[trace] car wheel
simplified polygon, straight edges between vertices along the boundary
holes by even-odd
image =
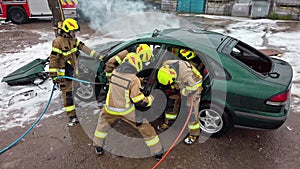
[[[14,23],[18,24],[27,23],[29,19],[24,9],[20,7],[16,7],[18,6],[14,7],[11,7],[8,12],[9,16],[9,19]]]
[[[80,82],[76,85],[75,90],[75,96],[79,98],[80,100],[85,101],[91,101],[95,100],[95,88],[93,84],[89,84],[81,82]],[[89,81],[91,80],[86,80]]]
[[[228,115],[228,112],[225,111],[218,106],[213,104],[205,104],[200,106],[199,116],[201,131],[203,132],[207,135],[211,135],[213,137],[218,137],[223,135],[231,128],[232,124],[232,123]]]

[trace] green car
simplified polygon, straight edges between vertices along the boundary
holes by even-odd
[[[268,56],[243,42],[229,36],[209,31],[184,29],[168,29],[161,31],[156,30],[152,33],[146,34],[125,41],[111,42],[97,46],[95,49],[102,52],[102,54],[106,56],[104,61],[100,63],[97,73],[95,74],[96,82],[103,82],[106,80],[104,70],[105,62],[111,57],[123,50],[134,51],[134,47],[138,44],[148,44],[153,50],[152,60],[138,75],[149,81],[144,84],[143,92],[147,94],[156,89],[160,89],[160,85],[157,83],[156,76],[157,71],[164,61],[171,59],[182,59],[172,53],[172,49],[186,49],[194,51],[197,55],[197,63],[203,65],[199,70],[203,77],[203,90],[201,96],[201,101],[199,117],[202,131],[213,136],[220,136],[226,133],[231,127],[236,126],[249,128],[268,129],[275,129],[281,126],[287,118],[290,105],[290,92],[293,73],[291,65],[285,61]],[[91,89],[96,89],[92,95],[97,97],[101,89],[108,90],[106,85],[90,86]],[[165,107],[163,100],[159,110],[158,115],[162,115]]]

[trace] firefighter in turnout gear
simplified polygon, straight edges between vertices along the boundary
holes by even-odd
[[[175,90],[180,90],[180,94],[184,96],[191,96],[193,100],[193,113],[189,121],[188,127],[189,129],[189,135],[185,138],[184,142],[189,145],[194,143],[200,134],[200,125],[198,116],[199,112],[200,96],[202,89],[202,76],[196,68],[190,63],[186,61],[180,60],[169,60],[164,62],[162,67],[159,70],[157,76],[158,82],[164,85],[170,86]],[[180,100],[180,95],[174,95],[170,94],[168,99],[168,103],[170,100],[174,107],[169,107],[165,112],[165,123],[164,123],[156,128],[160,131],[163,131],[169,128],[170,125],[176,120],[179,109]],[[186,104],[188,106],[190,106],[190,101],[188,100]]]
[[[103,154],[104,150],[104,140],[108,135],[109,130],[111,126],[116,120],[121,119],[129,124],[133,127],[137,129],[143,137],[146,144],[149,149],[151,154],[157,158],[161,158],[163,154],[163,149],[158,136],[155,130],[151,125],[146,119],[142,119],[142,121],[139,121],[135,109],[137,106],[144,107],[150,107],[154,99],[152,95],[149,95],[147,98],[141,91],[141,84],[140,80],[135,74],[142,69],[143,65],[141,60],[139,56],[135,53],[131,51],[125,58],[122,63],[112,72],[111,79],[109,85],[109,90],[107,94],[106,103],[99,116],[98,123],[94,135],[93,144],[98,155]]]
[[[54,83],[58,84],[61,91],[62,91],[62,95],[64,108],[70,120],[67,124],[67,126],[72,126],[76,125],[79,121],[76,115],[75,106],[73,101],[72,84],[72,80],[66,79],[61,79],[57,80],[57,76],[68,76],[72,77],[76,71],[77,61],[78,63],[79,50],[80,50],[89,55],[95,59],[103,59],[98,57],[99,53],[93,50],[88,47],[82,42],[78,40],[75,36],[75,32],[81,30],[76,20],[70,18],[66,18],[63,22],[61,29],[61,33],[52,43],[52,50],[50,56],[49,71],[49,75],[52,79]]]
[[[111,76],[114,69],[120,65],[129,52],[135,52],[137,55],[141,60],[143,64],[149,62],[152,57],[152,51],[149,45],[145,44],[139,44],[131,47],[126,50],[124,50],[120,52],[116,55],[110,58],[107,62],[105,68],[105,73],[108,80],[110,81]],[[106,98],[106,93],[102,92],[98,101],[101,102]]]
[[[152,51],[150,47],[146,44],[139,44],[135,51],[132,51],[132,49],[124,50],[120,52],[116,55],[109,59],[106,65],[105,69],[106,75],[109,79],[111,75],[113,70],[122,63],[124,59],[130,51],[131,52],[135,52],[140,59],[143,63],[149,62],[152,57]]]

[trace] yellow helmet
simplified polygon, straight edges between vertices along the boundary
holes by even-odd
[[[173,84],[173,83],[177,77],[177,74],[175,70],[168,65],[163,65],[159,70],[157,76],[157,78],[159,82],[160,83],[164,85],[169,85]]]
[[[151,46],[149,46],[146,44],[141,44],[136,48],[136,52],[140,57],[142,62],[146,62],[150,61],[150,60],[152,56],[152,51],[150,47]]]
[[[131,64],[131,65],[135,67],[138,72],[143,68],[141,59],[138,57],[136,53],[132,52],[131,52],[127,54],[123,61],[123,62],[127,62]]]
[[[80,28],[76,20],[71,18],[68,18],[64,20],[62,26],[62,30],[67,33],[69,33],[71,31],[79,31],[80,29]]]
[[[180,52],[180,54],[188,60],[193,59],[196,55],[194,52],[186,49],[181,49]]]
[[[179,48],[177,48],[173,47],[172,49],[171,47],[171,52],[177,56],[178,56],[179,52]]]

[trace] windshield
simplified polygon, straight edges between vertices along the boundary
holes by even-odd
[[[100,52],[101,55],[108,55],[114,51],[113,49],[120,45],[120,44],[124,42],[122,41],[112,41],[114,42],[109,42],[102,44],[96,45],[95,48],[96,51]]]

